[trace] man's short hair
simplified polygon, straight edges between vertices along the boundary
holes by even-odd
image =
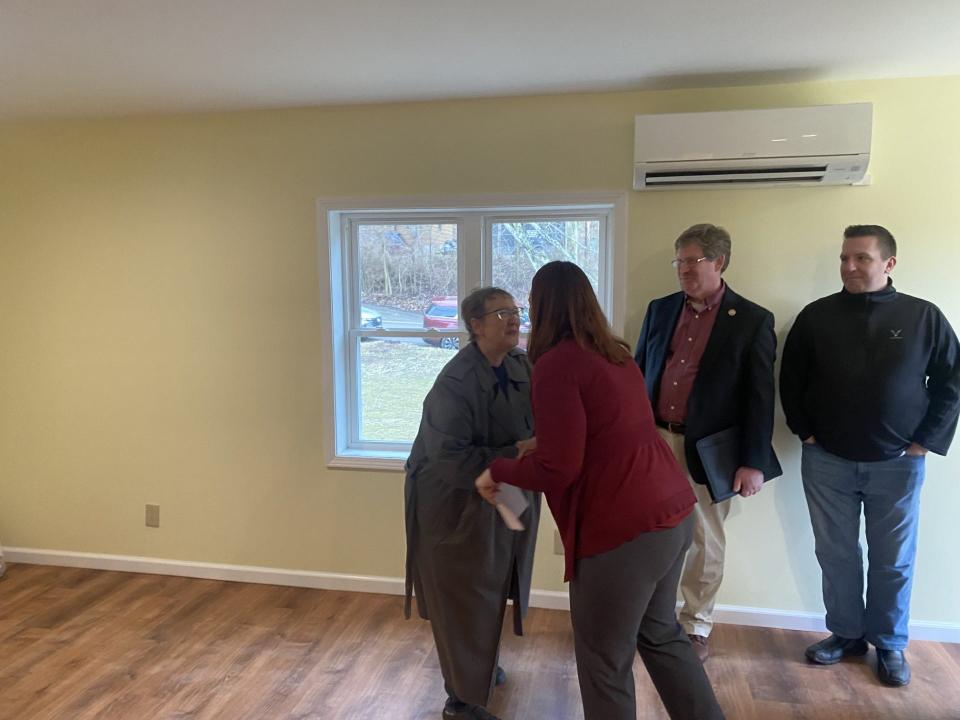
[[[872,236],[876,238],[879,251],[882,259],[886,260],[892,256],[896,256],[897,250],[896,242],[894,236],[885,227],[878,225],[849,225],[844,232],[844,239],[859,237],[865,237]]]
[[[513,298],[513,296],[507,291],[497,287],[490,286],[475,289],[461,301],[460,310],[460,316],[464,325],[468,331],[470,342],[474,341],[476,337],[471,324],[472,319],[482,319],[486,309],[487,300],[497,297]]]
[[[721,273],[729,267],[731,252],[731,239],[729,233],[722,227],[707,223],[693,225],[682,232],[675,242],[675,251],[679,251],[683,247],[693,244],[697,244],[706,258],[713,260],[721,256],[725,257]]]

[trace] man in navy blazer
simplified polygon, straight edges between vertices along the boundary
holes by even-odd
[[[744,498],[759,492],[764,482],[783,473],[772,447],[774,404],[774,363],[776,347],[773,313],[735,293],[721,278],[730,261],[731,239],[722,227],[700,223],[685,230],[675,241],[676,256],[672,263],[677,270],[681,291],[650,302],[634,357],[643,374],[660,431],[688,476],[698,499],[694,539],[687,556],[681,582],[684,604],[678,617],[702,661],[709,657],[708,638],[712,629],[715,599],[723,577],[725,546],[724,522],[731,502],[713,503],[706,486],[706,476],[696,448],[697,440],[732,427],[739,427],[741,456],[733,487]]]

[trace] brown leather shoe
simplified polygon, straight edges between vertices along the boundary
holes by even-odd
[[[706,661],[710,654],[708,644],[708,639],[703,636],[692,634],[688,634],[688,638],[698,658],[702,663]]]

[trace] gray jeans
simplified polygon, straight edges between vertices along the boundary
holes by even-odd
[[[615,549],[599,555],[578,560],[570,587],[571,618],[573,626],[576,658],[585,720],[636,720],[636,703],[632,667],[637,650],[672,720],[722,720],[724,716],[701,664],[676,618],[675,610],[678,584],[686,551],[690,544],[694,519],[692,514],[675,528],[643,534]]]

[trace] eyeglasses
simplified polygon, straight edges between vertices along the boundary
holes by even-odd
[[[687,269],[692,268],[704,261],[710,259],[704,256],[705,257],[693,258],[676,258],[670,262],[672,267],[676,269],[682,266]]]
[[[495,314],[498,320],[504,321],[510,318],[520,318],[522,314],[522,308],[516,307],[517,308],[505,309],[500,309],[487,312],[482,314],[480,317],[484,317],[488,315]]]

